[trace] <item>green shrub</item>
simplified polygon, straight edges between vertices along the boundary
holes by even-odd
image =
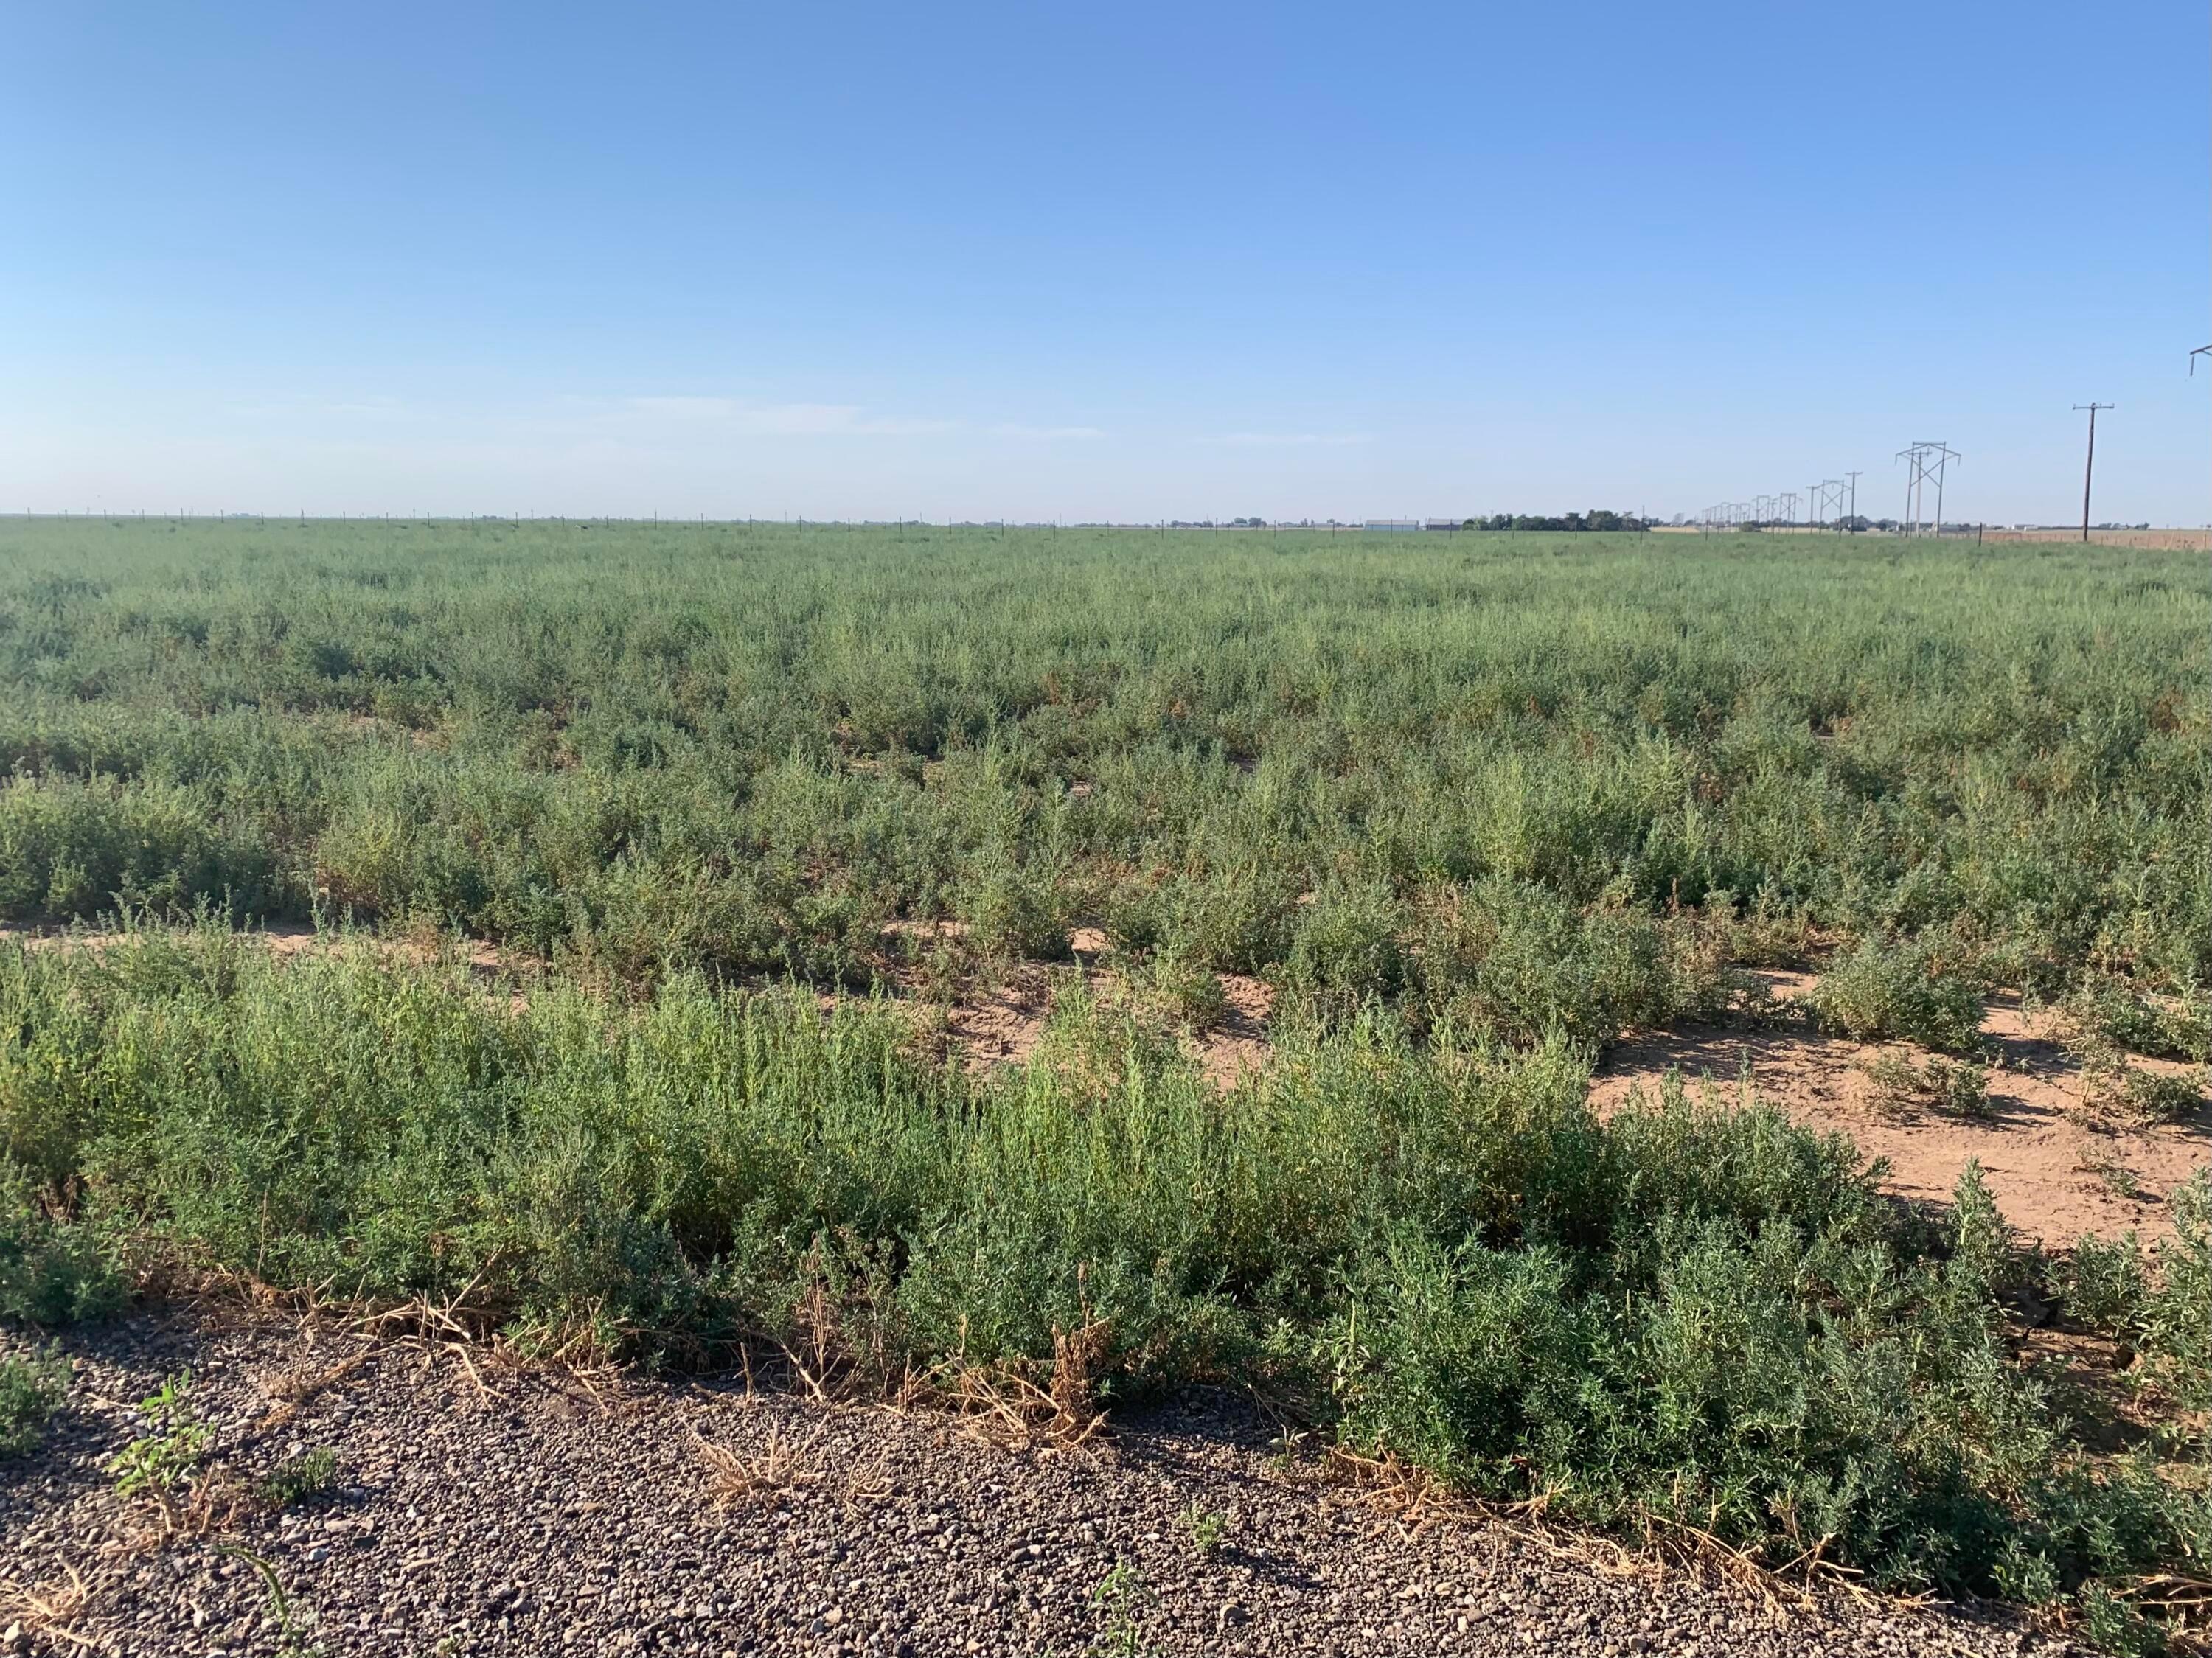
[[[2119,1240],[2111,1242],[2087,1235],[2077,1242],[2062,1281],[2064,1309],[2069,1317],[2098,1333],[2118,1338],[2130,1335],[2141,1317],[2149,1288],[2141,1250],[2134,1233]]]
[[[1782,1562],[1816,1535],[1891,1587],[2039,1578],[2058,1594],[2185,1546],[2186,1503],[2151,1515],[2126,1543],[2083,1534],[2144,1500],[2143,1488],[2124,1479],[2086,1482],[2070,1469],[2043,1394],[2008,1360],[1991,1297],[2018,1268],[1986,1196],[1969,1171],[1946,1262],[1884,1257],[1870,1190],[1794,1215],[1784,1185],[1752,1206],[1680,1199],[1630,1224],[1625,1213],[1596,1254],[1441,1241],[1395,1227],[1362,1262],[1316,1349],[1357,1446],[1398,1449],[1490,1499],[1518,1502],[1540,1494],[1551,1511],[1609,1523],[1676,1521]]]
[[[1869,937],[1828,967],[1806,999],[1820,1024],[1861,1041],[1906,1040],[1943,1052],[1971,1054],[1980,1050],[1983,1005],[1980,987],[1965,975],[1946,966],[1933,947],[1921,944],[1901,944]]]
[[[277,963],[191,933],[87,955],[0,957],[0,993],[29,1033],[92,1008],[100,1041],[0,1048],[0,1087],[33,1061],[100,1078],[74,1177],[141,1251],[301,1286],[343,1278],[371,1301],[467,1293],[526,1350],[590,1339],[649,1362],[702,1363],[757,1337],[823,1354],[841,1383],[886,1386],[951,1358],[1048,1375],[1059,1333],[1096,1325],[1101,1400],[1267,1367],[1358,1446],[1404,1455],[1471,1491],[1637,1534],[1688,1524],[1778,1566],[1823,1535],[1833,1558],[1888,1587],[2068,1598],[2187,1560],[2198,1520],[2185,1478],[2083,1462],[2063,1412],[2008,1348],[2005,1307],[2037,1280],[1972,1170],[1941,1236],[1886,1204],[1849,1142],[1806,1134],[1774,1111],[1692,1105],[1677,1084],[1599,1124],[1587,1108],[1587,1066],[1565,1042],[1416,1048],[1382,1011],[1285,1033],[1279,1061],[1224,1095],[1142,1023],[1071,989],[1025,1068],[980,1078],[915,1060],[901,1021],[863,1006],[824,1016],[810,995],[729,995],[679,974],[637,999],[605,1003],[551,984],[519,1006],[473,988],[462,969],[336,953]],[[2181,1235],[2132,1315],[2126,1268],[2078,1254],[2069,1289],[2077,1317],[2126,1320],[2166,1386],[2186,1388],[2211,1321],[2203,1187],[2176,1202]],[[121,1480],[188,1482],[205,1445],[181,1385],[149,1404],[153,1427],[117,1465]]]
[[[1542,887],[1495,876],[1435,897],[1418,950],[1422,991],[1429,1020],[1465,1035],[1484,1035],[1524,1047],[1554,1031],[1589,1044],[1609,1042],[1627,1028],[1662,1026],[1680,1017],[1717,1011],[1724,997],[1717,961],[1680,947],[1657,922],[1634,912],[1607,908],[1583,912]]]
[[[2201,1066],[2180,1072],[2161,1072],[2141,1066],[2127,1066],[2122,1096],[2128,1110],[2142,1120],[2156,1122],[2180,1121],[2196,1114],[2203,1104],[2207,1071]]]
[[[2212,1176],[2201,1169],[2172,1196],[2175,1235],[2160,1246],[2155,1287],[2144,1300],[2142,1318],[2144,1351],[2153,1357],[2164,1382],[2190,1409],[2212,1408],[2212,1368],[2205,1357],[2212,1352]]]
[[[962,895],[959,908],[975,947],[991,954],[1036,960],[1063,960],[1068,956],[1073,918],[1070,896],[1059,883],[1053,869],[994,861],[987,865]]]
[[[0,1319],[52,1328],[108,1315],[120,1307],[125,1296],[125,1281],[89,1223],[55,1218],[27,1175],[12,1165],[0,1163]]]
[[[63,1406],[70,1374],[70,1364],[57,1345],[41,1352],[16,1355],[0,1354],[0,1460],[27,1454],[40,1443],[46,1420]]]
[[[1993,1114],[1989,1096],[1989,1073],[1986,1066],[1971,1062],[1936,1057],[1929,1060],[1925,1068],[1936,1107],[1947,1114],[1972,1119],[1986,1119]]]
[[[1218,975],[1204,967],[1197,966],[1171,950],[1157,955],[1143,970],[1141,981],[1144,989],[1170,1021],[1193,1032],[1204,1032],[1219,1023],[1227,1010],[1226,993]]]
[[[2191,1060],[2203,1065],[2212,1054],[2212,1000],[2193,986],[2176,997],[2160,999],[2147,995],[2126,980],[2109,973],[2085,972],[2059,1004],[2059,1010],[2087,1040],[2150,1057]]]
[[[284,902],[274,861],[252,835],[225,825],[201,800],[185,790],[155,785],[18,778],[0,783],[0,920],[47,922],[86,919],[127,908],[173,914],[190,914],[199,901],[216,898],[239,913],[252,914]]]
[[[1980,1121],[1994,1114],[1988,1096],[1988,1067],[1972,1062],[1932,1056],[1918,1065],[1904,1054],[1883,1052],[1862,1067],[1881,1096],[1893,1105],[1923,1103],[1947,1115]]]
[[[1299,912],[1292,929],[1291,948],[1282,972],[1285,989],[1314,999],[1330,1011],[1346,1013],[1370,998],[1393,998],[1406,985],[1410,964],[1399,933],[1407,920],[1387,887],[1379,884],[1339,882],[1324,885]]]

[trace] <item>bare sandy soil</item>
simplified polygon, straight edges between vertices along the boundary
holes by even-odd
[[[1998,1055],[1990,1069],[1990,1116],[1978,1121],[1889,1102],[1864,1068],[1884,1052],[1922,1059],[1908,1044],[1867,1044],[1798,1029],[1765,1031],[1717,1026],[1689,1026],[1636,1035],[1613,1048],[1592,1083],[1592,1103],[1601,1114],[1618,1109],[1638,1090],[1654,1095],[1670,1072],[1733,1099],[1741,1086],[1808,1128],[1847,1134],[1867,1155],[1887,1161],[1885,1187],[1912,1199],[1947,1199],[1970,1158],[1978,1163],[2002,1212],[2027,1237],[2059,1248],[2087,1233],[2112,1238],[2133,1229],[2148,1237],[2171,1229],[2166,1204],[2172,1192],[2212,1157],[2212,1111],[2180,1124],[2145,1127],[2111,1123],[2089,1108],[2083,1078],[2046,1021],[2030,1022],[2012,998],[1992,1004],[1982,1026]],[[1811,985],[1811,974],[1762,974],[1783,1000]],[[2155,1060],[2136,1060],[2149,1069],[2182,1069]]]
[[[2166,527],[2145,530],[2091,530],[2091,544],[2163,550],[2204,550],[2212,547],[2212,529]],[[1988,529],[1982,533],[1986,543],[2081,543],[2079,529],[2040,529],[2026,531]]]

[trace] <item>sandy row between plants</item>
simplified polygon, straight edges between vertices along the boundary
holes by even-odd
[[[1990,1071],[1990,1116],[1976,1121],[1891,1103],[1864,1072],[1867,1063],[1885,1051],[1925,1059],[1908,1043],[1869,1044],[1798,1030],[1767,1031],[1704,1025],[1637,1035],[1612,1048],[1592,1081],[1592,1104],[1603,1114],[1617,1109],[1637,1090],[1651,1096],[1674,1071],[1692,1090],[1706,1086],[1731,1100],[1747,1075],[1753,1094],[1808,1128],[1846,1133],[1866,1155],[1887,1162],[1884,1188],[1914,1199],[1948,1200],[1969,1160],[1978,1163],[2002,1212],[2027,1237],[2058,1248],[2087,1234],[2112,1238],[2133,1230],[2148,1238],[2172,1230],[2167,1203],[2173,1191],[2212,1161],[2212,1107],[2183,1123],[2148,1126],[2118,1124],[2089,1109],[2080,1069],[2058,1044],[2051,1020],[2025,1018],[2015,999],[1995,998],[1981,1027],[1997,1056]],[[1760,975],[1784,1000],[1810,987],[1814,975],[1771,972]],[[2187,1069],[2172,1062],[2138,1059],[2130,1062],[2157,1072]]]
[[[1969,1161],[1978,1162],[2005,1218],[2028,1239],[2061,1248],[2087,1234],[2112,1239],[2134,1230],[2148,1240],[2172,1231],[2168,1205],[2173,1191],[2212,1162],[2212,1103],[2183,1123],[2135,1126],[2090,1109],[2080,1068],[2059,1044],[2051,1017],[2026,1017],[2014,997],[1994,998],[1981,1027],[1993,1048],[1988,1118],[1971,1121],[1887,1100],[1865,1070],[1883,1052],[1924,1060],[1928,1055],[1907,1043],[1868,1044],[1803,1029],[1697,1024],[1630,1035],[1607,1050],[1592,1080],[1591,1103],[1609,1115],[1637,1092],[1653,1097],[1673,1072],[1688,1087],[1735,1101],[1747,1076],[1753,1096],[1811,1129],[1848,1135],[1867,1157],[1884,1160],[1883,1188],[1912,1200],[1948,1201]],[[1119,981],[1103,933],[1083,927],[1070,940],[1074,968],[1027,968],[987,985],[972,985],[941,1008],[917,994],[903,1000],[937,1048],[976,1069],[1025,1061],[1044,1033],[1058,989],[1077,973],[1094,992],[1110,992]],[[1263,979],[1222,973],[1225,1011],[1216,1023],[1184,1039],[1206,1074],[1224,1089],[1271,1059],[1266,1025],[1276,993]],[[543,970],[487,942],[376,938],[376,947],[410,962],[428,963],[450,950],[484,981],[524,980]],[[329,944],[336,935],[284,926],[245,933],[286,957]],[[42,934],[0,928],[0,938],[27,938],[35,948],[112,947],[126,934]],[[1784,1004],[1810,988],[1816,975],[1765,969],[1757,974]],[[893,931],[958,938],[959,923],[901,924]],[[2187,1070],[2175,1062],[2139,1058],[2130,1062],[2154,1072]]]
[[[39,1452],[0,1466],[0,1627],[9,1651],[101,1653],[118,1658],[234,1658],[279,1652],[283,1634],[262,1562],[283,1592],[295,1650],[353,1655],[803,1653],[918,1658],[940,1654],[1626,1655],[2013,1655],[2071,1650],[1995,1615],[1823,1596],[1790,1606],[1709,1572],[1638,1567],[1492,1520],[1416,1510],[1328,1479],[1321,1458],[1237,1400],[1206,1394],[1121,1418],[1079,1449],[988,1435],[944,1411],[828,1406],[784,1393],[500,1367],[483,1351],[368,1342],[267,1322],[239,1328],[144,1315],[67,1338],[77,1366],[69,1403]],[[212,1430],[213,1488],[240,1492],[286,1458],[327,1448],[337,1468],[330,1488],[282,1510],[248,1507],[216,1529],[161,1535],[155,1509],[117,1498],[103,1465],[146,1426],[131,1403],[189,1367],[193,1410]]]

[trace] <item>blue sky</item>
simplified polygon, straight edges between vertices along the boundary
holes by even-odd
[[[1859,469],[1862,511],[1896,512],[1907,440],[1943,438],[1966,456],[1947,498],[1954,516],[2061,520],[2079,513],[2081,420],[2069,405],[2101,398],[2097,517],[2185,524],[2212,519],[2212,374],[2185,375],[2208,320],[2208,14],[2199,0],[1751,5],[478,6],[52,3],[0,6],[9,69],[0,136],[0,507],[944,517],[1368,516],[1617,507],[1680,512]]]

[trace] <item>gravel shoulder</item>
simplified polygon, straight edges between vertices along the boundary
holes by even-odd
[[[1198,1394],[1115,1422],[1109,1435],[1073,1450],[993,1440],[945,1412],[829,1406],[730,1379],[703,1384],[494,1367],[483,1352],[340,1336],[274,1321],[241,1325],[182,1309],[73,1333],[70,1396],[36,1453],[0,1464],[0,1650],[210,1658],[270,1655],[941,1654],[1628,1655],[2058,1654],[2073,1649],[1969,1609],[1858,1604],[1843,1596],[1780,1610],[1747,1588],[1702,1573],[1613,1566],[1498,1522],[1468,1517],[1413,1523],[1340,1484],[1240,1401]],[[189,1368],[194,1412],[213,1432],[208,1461],[239,1492],[289,1458],[327,1448],[337,1470],[330,1488],[277,1511],[254,1505],[209,1533],[154,1540],[154,1510],[118,1499],[105,1463],[148,1427],[136,1402]],[[287,1637],[259,1562],[282,1587],[295,1630]]]

